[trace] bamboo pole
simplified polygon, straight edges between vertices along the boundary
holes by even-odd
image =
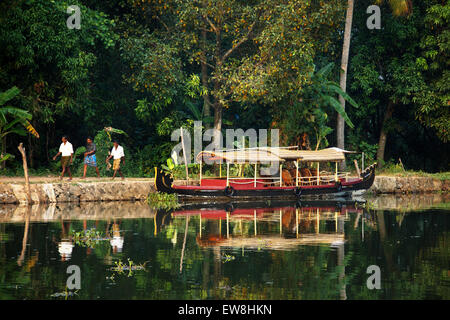
[[[184,253],[186,245],[186,242],[188,230],[189,216],[186,216],[185,232],[184,237],[183,245],[181,254],[180,263],[180,273],[182,273],[182,269],[183,263]]]
[[[200,213],[199,215],[199,235],[201,239],[202,236],[202,217]]]
[[[28,170],[26,157],[25,148],[23,147],[23,143],[21,142],[18,147],[19,150],[22,156],[24,173],[26,190],[27,195],[27,199],[28,205],[32,205],[33,204],[33,200],[32,200],[30,187],[29,182]]]
[[[229,186],[229,165],[230,165],[227,161],[227,176],[226,185]]]
[[[317,162],[317,185],[321,184],[320,183],[319,170],[320,172],[320,162]]]
[[[257,233],[257,223],[256,214],[256,210],[254,210],[254,234],[256,237]]]
[[[226,212],[226,226],[227,238],[229,238],[229,212]]]
[[[357,160],[355,159],[354,161],[355,167],[358,177],[362,176],[361,175],[361,174],[358,164]]]
[[[26,218],[24,230],[24,232],[22,244],[22,248],[21,253],[17,261],[18,266],[22,266],[23,261],[24,261],[28,236],[30,220],[31,212],[31,207],[27,207]]]
[[[183,152],[184,162],[185,162],[186,180],[186,185],[190,184],[189,183],[189,181],[188,168],[187,157],[184,144],[183,129],[181,126],[181,140]]]
[[[280,183],[279,181],[280,184],[280,188],[282,185],[282,164],[280,164]]]
[[[318,234],[320,230],[320,211],[321,210],[317,209],[316,224],[316,233]]]
[[[257,182],[256,177],[257,179],[257,164],[255,163],[254,178],[254,187],[256,187]]]
[[[282,235],[282,210],[279,210],[280,222],[279,221],[280,225],[280,229],[279,227],[280,231],[280,235]]]
[[[335,180],[337,183],[338,179],[338,162],[335,162]]]

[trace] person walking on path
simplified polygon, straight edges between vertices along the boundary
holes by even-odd
[[[97,173],[97,177],[100,178],[100,175],[99,170],[97,166],[96,157],[95,152],[96,154],[96,145],[93,141],[91,137],[88,137],[87,140],[86,151],[84,154],[84,170],[82,179],[85,179],[88,166],[95,167],[96,173]]]
[[[62,142],[60,146],[59,151],[53,158],[53,160],[57,160],[56,159],[60,154],[61,156],[61,161],[62,171],[60,176],[60,180],[62,180],[64,176],[66,170],[66,168],[69,175],[69,181],[71,181],[72,177],[70,169],[70,165],[72,164],[73,156],[73,148],[72,144],[68,141],[67,136],[63,136],[62,138]]]
[[[114,179],[116,175],[117,170],[124,181],[124,177],[120,169],[120,165],[123,158],[123,163],[125,166],[125,157],[123,147],[119,145],[117,140],[114,140],[113,143],[114,145],[109,156],[107,158],[105,163],[109,163],[109,161],[113,156],[113,169],[114,171],[112,179]]]

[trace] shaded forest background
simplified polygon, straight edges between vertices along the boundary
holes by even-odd
[[[2,151],[16,156],[6,161],[0,174],[20,174],[21,163],[17,148],[21,140],[25,144],[33,173],[57,173],[57,164],[50,159],[57,152],[62,134],[67,134],[75,149],[84,146],[86,136],[96,136],[96,143],[106,150],[109,146],[103,127],[114,127],[127,133],[117,136],[125,147],[127,158],[126,175],[152,176],[154,167],[166,162],[175,143],[170,141],[172,131],[182,126],[192,128],[194,120],[202,120],[205,128],[280,128],[282,145],[299,145],[306,132],[312,149],[336,145],[335,127],[339,107],[333,103],[338,96],[335,86],[338,82],[347,0],[316,1],[270,0],[265,1],[153,0],[82,1],[42,0],[15,1],[8,0],[0,2],[0,93],[16,85],[21,91],[9,104],[26,110],[33,116],[30,122],[41,136],[9,134],[1,137]],[[388,4],[381,5],[381,30],[368,30],[366,8],[374,2],[361,0],[355,3],[346,91],[359,107],[347,103],[346,149],[365,152],[369,162],[376,160],[381,131],[386,132],[386,145],[382,164],[386,167],[401,160],[406,168],[433,172],[449,170],[449,57],[450,34],[448,29],[450,9],[448,2],[435,0],[409,1],[411,12],[406,15],[394,16]],[[67,29],[68,5],[78,5],[81,9],[81,29]],[[77,155],[78,165],[82,160],[81,148]]]

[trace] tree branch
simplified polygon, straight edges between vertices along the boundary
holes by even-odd
[[[218,28],[213,24],[209,18],[205,15],[204,17],[213,30],[216,34],[219,32]]]
[[[238,47],[248,40],[251,34],[256,23],[256,22],[257,21],[253,22],[249,29],[249,30],[245,37],[241,39],[238,43],[228,50],[221,59],[223,63]]]

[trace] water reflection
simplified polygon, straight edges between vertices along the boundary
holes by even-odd
[[[0,208],[0,299],[49,299],[61,297],[74,299],[353,299],[450,298],[448,202],[436,200],[415,201],[423,205],[420,209],[393,210],[392,201],[376,198],[365,203],[345,202],[271,202],[185,205],[175,211],[154,211],[143,203],[99,203],[24,207],[4,206]],[[71,295],[57,294],[66,291],[67,267],[73,264],[78,265],[82,271],[82,289]],[[382,290],[368,290],[366,268],[371,265],[379,265],[382,271]],[[380,208],[380,203],[388,203],[387,209]],[[395,199],[395,207],[403,200]]]

